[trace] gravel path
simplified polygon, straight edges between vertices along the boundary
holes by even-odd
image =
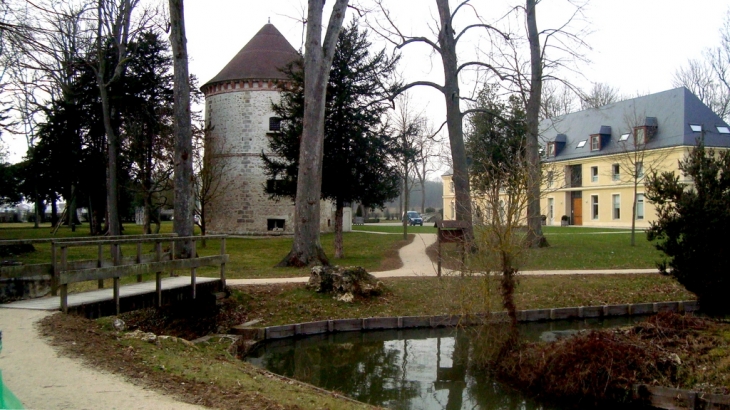
[[[156,392],[148,390],[128,382],[119,376],[84,366],[78,360],[60,356],[39,334],[35,327],[35,323],[53,312],[13,309],[0,309],[0,328],[3,333],[3,348],[0,354],[0,367],[4,383],[22,402],[26,409],[146,409],[203,409],[200,407],[180,402]]]

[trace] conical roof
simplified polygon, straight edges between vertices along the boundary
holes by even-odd
[[[299,58],[299,54],[273,24],[266,24],[259,31],[214,78],[207,82],[203,87],[216,83],[235,80],[262,79],[284,79],[287,77],[279,70]]]

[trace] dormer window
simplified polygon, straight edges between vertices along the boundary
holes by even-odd
[[[635,141],[636,145],[642,145],[646,143],[646,131],[645,127],[637,127],[635,130]]]
[[[555,157],[556,155],[556,144],[555,142],[551,142],[547,144],[547,156],[550,157]]]
[[[595,135],[591,135],[590,140],[591,141],[590,148],[591,151],[599,151],[601,148],[601,135],[599,134],[593,134]]]
[[[281,118],[277,117],[270,117],[269,120],[269,131],[273,132],[277,132],[281,130]]]
[[[626,134],[622,134],[619,139],[620,142],[624,142],[628,140],[630,136],[630,133],[624,133]]]
[[[700,124],[690,124],[690,127],[693,132],[702,132],[702,125]]]
[[[730,134],[730,127],[726,126],[716,126],[718,133],[723,134]]]
[[[587,141],[588,140],[583,140],[578,143],[576,148],[582,148],[586,145]]]

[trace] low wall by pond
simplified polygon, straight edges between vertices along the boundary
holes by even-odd
[[[237,326],[231,329],[231,333],[243,335],[247,339],[260,341],[338,332],[370,330],[404,329],[415,328],[467,326],[481,324],[491,320],[507,319],[507,313],[503,311],[486,314],[462,315],[416,316],[392,317],[375,317],[359,319],[344,319],[326,320],[260,328]],[[664,302],[594,306],[525,310],[517,311],[517,317],[519,322],[532,322],[537,321],[643,315],[665,312],[673,312],[680,313],[697,311],[699,306],[697,301],[675,301]]]

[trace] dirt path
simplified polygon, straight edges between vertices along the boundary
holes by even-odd
[[[4,383],[22,402],[27,409],[203,409],[200,407],[176,401],[171,398],[128,382],[119,376],[87,367],[77,360],[60,356],[39,334],[35,327],[35,323],[53,312],[12,309],[0,309],[0,326],[3,338],[3,348],[0,354],[0,367]]]

